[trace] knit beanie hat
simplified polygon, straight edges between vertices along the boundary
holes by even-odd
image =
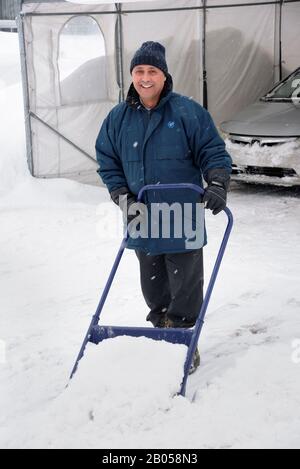
[[[157,42],[148,41],[143,43],[141,47],[137,50],[131,62],[130,67],[130,73],[132,73],[133,68],[138,65],[151,65],[156,67],[163,71],[166,76],[168,73],[168,69],[165,57],[165,50],[164,46]]]

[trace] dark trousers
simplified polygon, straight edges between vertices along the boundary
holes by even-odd
[[[140,275],[142,292],[145,300],[150,310],[147,320],[152,322],[154,326],[157,326],[164,316],[172,320],[175,327],[192,327],[195,323],[201,307],[203,299],[203,254],[202,249],[180,253],[174,253],[158,255],[148,255],[141,251],[135,251],[140,263]]]

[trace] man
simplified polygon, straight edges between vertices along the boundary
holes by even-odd
[[[131,224],[137,195],[140,189],[147,184],[192,183],[202,187],[202,177],[208,183],[203,199],[205,206],[216,214],[225,208],[231,170],[231,160],[208,112],[193,100],[172,92],[172,78],[168,71],[165,55],[165,48],[158,42],[149,41],[142,44],[132,59],[130,67],[133,82],[130,87],[126,101],[113,108],[103,123],[96,142],[97,159],[100,166],[98,172],[109,190],[112,200],[122,208],[127,207],[127,222]],[[203,263],[202,248],[206,241],[205,236],[201,238],[200,243],[193,245],[186,233],[175,235],[175,224],[181,228],[189,218],[197,229],[200,225],[195,216],[199,194],[187,189],[181,191],[173,189],[171,191],[161,190],[146,192],[144,200],[146,206],[138,205],[141,221],[147,219],[161,228],[161,219],[154,220],[150,217],[156,206],[165,202],[170,204],[177,202],[180,208],[176,218],[183,216],[182,220],[169,218],[171,236],[149,236],[130,237],[127,247],[135,250],[140,264],[141,288],[146,302],[150,310],[147,319],[156,327],[194,327],[203,299]],[[190,217],[181,211],[187,202],[193,207]],[[191,373],[199,365],[200,359],[197,349]],[[201,231],[205,232],[203,225]]]

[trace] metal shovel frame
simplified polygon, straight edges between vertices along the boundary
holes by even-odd
[[[179,394],[185,396],[187,380],[194,353],[196,349],[204,321],[204,319],[217,276],[233,224],[233,219],[231,211],[226,206],[224,210],[227,216],[228,221],[211,276],[195,326],[189,329],[185,328],[161,328],[139,327],[109,326],[99,326],[99,320],[100,316],[115,275],[124,251],[128,242],[129,234],[127,229],[116,257],[112,268],[95,313],[93,316],[70,376],[70,380],[76,372],[78,364],[84,353],[87,343],[90,342],[97,344],[106,339],[113,338],[119,336],[144,337],[156,340],[162,340],[176,344],[185,344],[187,347],[187,354],[184,366],[184,373],[180,388]],[[203,195],[205,191],[197,185],[188,183],[181,183],[179,184],[170,184],[148,185],[144,186],[139,192],[137,200],[141,201],[145,191],[154,190],[183,189],[191,189]]]

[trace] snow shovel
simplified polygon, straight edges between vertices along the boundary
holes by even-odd
[[[86,345],[90,342],[97,344],[104,340],[119,336],[144,337],[156,340],[163,340],[175,344],[183,344],[187,346],[187,353],[184,365],[184,372],[183,377],[178,394],[185,396],[187,380],[190,368],[200,335],[209,301],[229,237],[233,223],[233,218],[231,212],[226,206],[224,210],[227,216],[228,221],[215,263],[203,301],[197,320],[193,328],[162,328],[140,327],[108,326],[99,325],[99,319],[108,294],[121,259],[128,242],[129,234],[127,229],[116,257],[112,268],[95,313],[93,316],[70,376],[70,380],[76,371],[79,361],[83,357]],[[155,190],[182,189],[189,189],[197,192],[203,196],[204,190],[197,185],[188,183],[181,183],[179,184],[170,184],[148,185],[144,186],[139,192],[137,200],[140,202],[145,191]]]

